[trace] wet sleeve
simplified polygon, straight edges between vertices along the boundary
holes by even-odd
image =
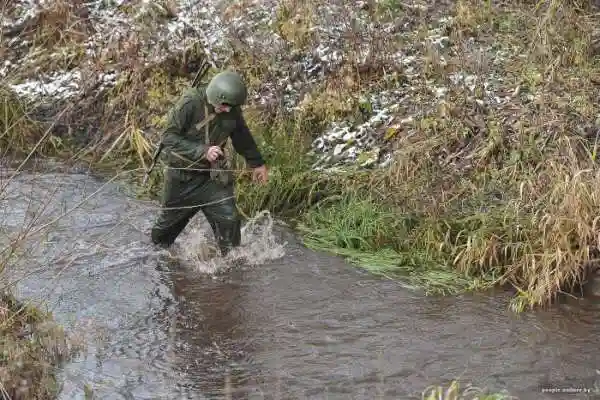
[[[167,123],[163,135],[163,145],[168,149],[175,153],[192,161],[198,161],[205,155],[206,145],[188,140],[184,135],[189,129],[193,122],[195,103],[189,99],[178,104],[172,109],[167,118]]]
[[[240,114],[237,120],[237,126],[231,136],[232,144],[236,152],[244,157],[246,161],[251,168],[259,167],[265,164],[265,162],[247,125],[242,115]]]

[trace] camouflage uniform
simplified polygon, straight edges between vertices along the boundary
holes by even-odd
[[[264,165],[264,161],[246,124],[240,107],[246,99],[246,92],[240,77],[234,73],[227,71],[217,75],[208,86],[188,89],[170,111],[163,139],[163,158],[168,167],[165,175],[162,201],[163,209],[157,219],[151,233],[152,240],[155,244],[167,247],[171,245],[197,211],[202,210],[212,228],[222,253],[226,254],[231,248],[240,244],[240,218],[237,212],[234,194],[234,178],[232,172],[211,170],[211,168],[226,168],[222,159],[212,165],[205,159],[208,147],[217,145],[222,148],[230,137],[234,150],[245,158],[250,167],[254,168]],[[232,105],[231,112],[216,113],[212,104],[222,103]]]

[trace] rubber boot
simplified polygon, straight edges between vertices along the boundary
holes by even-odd
[[[241,221],[228,221],[222,220],[214,223],[215,233],[216,238],[223,257],[227,255],[233,248],[239,246],[241,242]]]

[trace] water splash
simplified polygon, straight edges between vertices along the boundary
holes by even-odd
[[[225,257],[221,256],[217,247],[210,227],[204,219],[191,222],[181,235],[179,239],[169,252],[170,257],[176,259],[178,263],[187,268],[203,273],[213,275],[226,272],[235,267],[253,267],[284,256],[286,243],[278,241],[274,232],[274,220],[269,211],[264,210],[258,213],[247,221],[241,231],[241,245],[233,250]]]

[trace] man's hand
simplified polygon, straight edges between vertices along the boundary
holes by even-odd
[[[211,163],[215,161],[221,156],[223,156],[223,152],[222,149],[218,146],[212,146],[207,149],[206,154],[206,159]]]
[[[253,181],[262,183],[263,184],[267,182],[268,180],[268,171],[266,166],[262,164],[262,166],[254,168],[253,171],[252,177]]]

